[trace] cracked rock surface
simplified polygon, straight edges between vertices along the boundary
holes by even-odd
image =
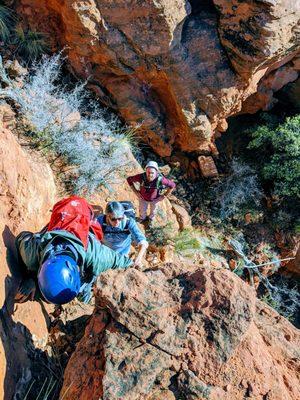
[[[117,271],[109,271],[98,278],[96,293],[96,305],[93,316],[86,329],[85,335],[79,343],[66,368],[61,395],[66,399],[114,400],[121,399],[135,400],[196,399],[217,399],[228,400],[249,398],[273,400],[278,399],[298,399],[300,395],[297,374],[299,367],[299,333],[288,321],[256,299],[254,291],[231,272],[221,269],[165,264],[158,269]]]

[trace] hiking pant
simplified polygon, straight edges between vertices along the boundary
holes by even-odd
[[[150,206],[150,213],[149,217],[150,219],[154,219],[155,216],[157,211],[157,207],[160,200],[158,199],[151,201],[147,201],[143,199],[139,198],[139,211],[140,217],[141,219],[145,219],[147,215],[147,211],[149,204]]]

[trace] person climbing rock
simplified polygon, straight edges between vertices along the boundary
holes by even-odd
[[[46,301],[56,304],[68,303],[77,296],[82,301],[87,303],[92,297],[92,286],[99,274],[109,269],[124,269],[130,267],[133,263],[127,256],[118,253],[101,243],[103,236],[100,224],[94,220],[92,208],[85,199],[76,196],[72,196],[59,202],[54,205],[49,224],[38,233],[22,232],[16,237],[16,245],[20,261],[23,267],[24,276],[15,298],[15,302],[22,302],[34,298],[36,290],[39,290]]]
[[[148,220],[152,222],[156,214],[157,208],[158,203],[167,198],[176,187],[175,183],[171,180],[168,179],[159,172],[158,164],[154,161],[149,161],[145,168],[145,172],[127,178],[128,183],[138,198],[139,200],[139,210],[141,222]],[[150,213],[147,217],[147,210],[150,205]],[[138,190],[135,185],[136,183],[140,185]],[[164,194],[161,190],[165,190]]]
[[[138,247],[138,252],[134,262],[134,266],[141,266],[143,258],[146,252],[148,246],[148,242],[138,226],[133,216],[127,213],[122,203],[114,201],[107,204],[105,214],[100,215],[97,219],[102,228],[104,237],[102,242],[107,246],[119,253],[127,256],[129,253],[132,240]]]

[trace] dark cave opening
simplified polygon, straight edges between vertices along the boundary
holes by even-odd
[[[192,13],[190,14],[195,15],[200,13],[203,11],[214,13],[216,13],[216,8],[214,4],[213,0],[189,0],[190,3],[192,8]]]

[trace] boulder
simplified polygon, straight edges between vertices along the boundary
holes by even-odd
[[[11,130],[15,129],[16,125],[15,113],[14,112],[10,106],[6,103],[2,103],[0,106],[1,124],[2,128]]]
[[[300,239],[299,235],[281,232],[277,232],[275,235],[276,244],[280,250],[280,258],[282,259],[291,258],[291,260],[285,261],[281,263],[281,271],[290,273],[294,275],[295,277],[299,278],[300,274]]]
[[[188,399],[241,400],[245,398],[278,400],[282,399],[297,400],[300,394],[297,371],[299,367],[299,332],[285,319],[256,299],[254,290],[230,271],[187,265],[183,266],[167,263],[153,269],[149,268],[143,272],[132,269],[125,271],[110,271],[98,277],[96,297],[96,308],[83,338],[79,343],[66,368],[61,396],[66,400],[74,399],[147,400],[177,399],[183,397]]]
[[[212,157],[210,156],[199,156],[198,159],[199,166],[202,176],[206,178],[214,178],[218,176],[218,172],[214,161]]]
[[[191,218],[186,209],[183,207],[171,201],[173,213],[176,215],[177,221],[179,225],[179,229],[182,230],[188,228],[190,228],[192,225]]]

